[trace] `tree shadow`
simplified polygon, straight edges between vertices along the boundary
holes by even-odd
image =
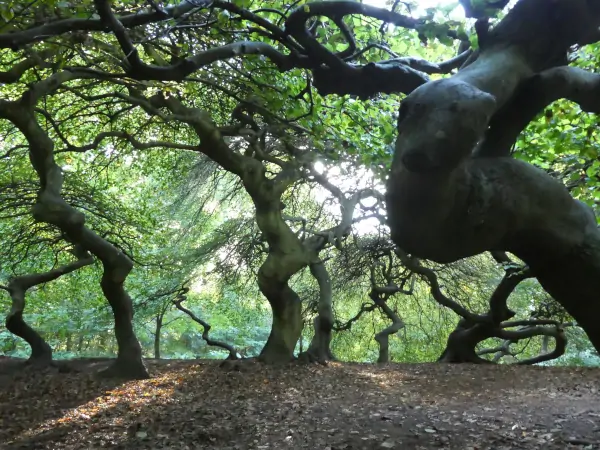
[[[547,377],[543,386],[550,389],[554,378],[565,380],[572,375],[563,370],[542,371],[529,368],[494,368],[468,365],[454,366],[444,364],[382,365],[331,363],[326,366],[290,364],[272,367],[257,363],[223,364],[219,361],[147,361],[152,379],[107,385],[79,374],[53,377],[67,392],[67,399],[56,399],[59,389],[49,391],[42,386],[30,386],[33,392],[19,396],[16,403],[1,413],[6,426],[11,413],[31,405],[33,409],[41,402],[41,413],[22,424],[20,431],[5,439],[3,449],[36,448],[121,448],[125,449],[188,448],[217,449],[284,448],[433,448],[442,445],[463,448],[474,443],[469,436],[482,434],[479,444],[493,445],[516,421],[553,425],[552,412],[565,412],[564,403],[559,395],[551,400],[538,396],[531,399],[531,407],[522,402],[512,405],[507,390],[519,386],[530,392],[543,374]],[[591,427],[575,422],[564,422],[574,436],[591,436]],[[578,371],[580,378],[594,386],[597,381],[598,371]],[[599,413],[600,394],[585,400],[588,407]],[[480,434],[478,423],[498,429]],[[41,396],[50,397],[62,407],[52,409],[52,400],[39,400]],[[83,391],[77,396],[68,393],[77,386]],[[501,406],[501,416],[490,405]],[[515,380],[518,373],[523,379],[520,383]],[[581,409],[583,400],[573,407]]]
[[[68,361],[55,361],[53,366],[40,366],[29,364],[26,359],[14,358],[0,358],[0,442],[7,443],[21,434],[36,428],[44,422],[51,422],[61,417],[64,411],[77,407],[103,395],[107,392],[122,384],[122,380],[101,379],[97,374],[113,361],[109,358],[85,358]]]

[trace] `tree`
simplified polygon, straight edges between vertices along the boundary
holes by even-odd
[[[97,0],[70,8],[68,2],[0,6],[7,27],[0,33],[3,93],[0,111],[4,135],[2,167],[19,166],[34,190],[27,190],[27,205],[11,202],[22,217],[29,204],[36,222],[53,227],[103,264],[102,289],[114,313],[119,353],[113,373],[134,377],[146,376],[132,323],[133,309],[129,291],[142,309],[144,296],[180,285],[201,261],[193,253],[230,251],[237,226],[249,232],[241,246],[249,250],[256,265],[240,258],[244,275],[253,274],[273,313],[272,330],[260,357],[267,362],[290,361],[303,327],[301,298],[292,278],[309,268],[321,287],[311,353],[327,360],[334,326],[331,283],[325,261],[354,225],[354,210],[365,196],[381,197],[359,186],[342,190],[329,175],[316,170],[317,164],[369,172],[380,180],[388,178],[387,204],[395,256],[411,271],[426,279],[436,293],[442,290],[425,274],[432,265],[423,259],[446,263],[487,251],[508,251],[517,255],[592,337],[593,290],[586,291],[595,268],[596,222],[588,208],[575,201],[556,178],[568,179],[574,195],[588,202],[592,197],[581,188],[600,168],[589,156],[573,170],[563,170],[569,159],[551,158],[524,148],[522,129],[556,98],[573,99],[592,111],[595,77],[566,63],[572,46],[596,42],[597,8],[583,0],[557,0],[550,9],[542,0],[522,0],[489,30],[491,19],[507,2],[460,2],[477,21],[472,32],[460,21],[448,20],[431,10],[422,18],[413,18],[406,2],[393,2],[392,11],[350,1],[311,2],[291,5],[277,0],[264,9],[264,2],[190,1],[133,5],[129,2]],[[192,173],[192,166],[205,168],[200,180],[217,173],[232,182],[224,196],[248,203],[238,208],[248,213],[214,220],[222,239],[203,243],[199,226],[186,254],[183,244],[170,248],[168,227],[194,226],[191,214],[172,217],[164,227],[156,219],[181,178]],[[117,190],[142,184],[147,189],[126,197],[153,211],[139,215],[145,226],[134,231],[137,246],[124,246],[113,230],[107,234],[88,207],[101,189]],[[340,216],[305,226],[305,213],[284,209],[295,190],[309,183],[325,188],[342,208]],[[476,328],[488,315],[475,313],[448,296],[433,297],[468,321],[467,331]],[[548,173],[506,156],[520,134],[518,157],[533,153]],[[573,300],[558,281],[565,274],[583,291]],[[395,133],[391,117],[402,94],[396,150],[390,149]],[[134,282],[160,277],[157,288],[141,290]],[[180,262],[184,266],[173,285],[162,282]],[[72,180],[99,179],[109,172],[110,181],[89,186]],[[134,265],[147,268],[155,264],[160,270],[147,269],[146,276],[129,275]],[[70,196],[70,186],[82,186],[85,202]],[[519,174],[519,182],[506,181],[510,174]],[[110,222],[118,212],[112,211],[103,220]]]
[[[24,321],[23,316],[26,303],[25,298],[28,290],[34,287],[54,280],[64,275],[80,269],[80,268],[93,263],[93,259],[88,252],[84,251],[80,248],[74,247],[71,252],[77,257],[77,260],[54,269],[45,272],[12,277],[6,286],[0,285],[0,289],[7,291],[11,297],[12,301],[12,307],[6,319],[6,327],[9,331],[25,340],[31,348],[31,353],[29,361],[37,365],[44,365],[52,363],[52,349],[40,335]]]
[[[509,157],[511,148],[520,131],[549,103],[560,98],[568,98],[579,103],[584,110],[597,111],[598,106],[591,99],[596,87],[595,75],[567,66],[567,53],[572,46],[596,43],[600,12],[598,5],[583,1],[561,1],[550,4],[534,0],[522,0],[486,35],[476,58],[451,77],[425,84],[412,92],[402,103],[398,122],[399,134],[386,196],[393,240],[408,253],[440,262],[450,262],[488,250],[510,251],[525,261],[545,289],[556,298],[584,329],[595,347],[600,351],[600,330],[595,319],[600,313],[600,303],[596,299],[598,277],[594,275],[600,268],[600,235],[594,214],[588,206],[572,198],[564,186],[546,173],[528,164]]]

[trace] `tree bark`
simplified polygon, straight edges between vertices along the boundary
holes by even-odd
[[[272,179],[268,177],[263,158],[268,158],[258,140],[249,146],[245,154],[238,153],[228,146],[218,129],[205,111],[187,107],[174,97],[160,99],[160,106],[165,106],[191,126],[200,140],[199,150],[217,163],[224,169],[239,176],[255,207],[257,225],[268,245],[268,255],[258,271],[258,286],[272,308],[273,318],[271,333],[259,358],[268,363],[286,362],[293,359],[295,347],[302,331],[301,302],[298,296],[289,285],[289,281],[293,275],[309,265],[311,256],[283,218],[281,208],[281,197],[286,190],[301,177],[300,166],[294,158],[289,161],[276,160],[281,171]],[[291,152],[295,151],[286,136],[280,140]]]
[[[333,310],[333,295],[331,281],[327,269],[322,261],[310,264],[311,273],[318,283],[319,287],[319,296],[318,313],[313,322],[314,328],[314,334],[309,347],[306,352],[306,357],[311,361],[324,362],[336,359],[330,348],[334,323]]]
[[[480,342],[493,336],[490,326],[483,324],[473,324],[465,319],[461,319],[453,332],[449,335],[446,347],[444,351],[438,360],[439,362],[458,363],[491,364],[491,362],[481,357],[477,354],[476,347]]]
[[[6,328],[12,333],[26,341],[32,351],[28,361],[37,365],[49,365],[52,361],[52,349],[38,332],[29,326],[23,319],[23,311],[12,309],[5,321]],[[17,295],[13,297],[13,304],[17,302],[22,302],[23,308],[25,305],[24,297],[15,302],[15,298],[21,296]]]
[[[295,347],[301,335],[303,322],[302,317],[301,301],[298,295],[287,284],[283,285],[268,285],[269,281],[261,281],[259,273],[259,285],[263,294],[268,300],[271,306],[273,314],[273,320],[270,335],[259,356],[260,361],[270,364],[285,363],[293,360]]]
[[[115,336],[118,348],[117,353],[117,358],[113,365],[104,372],[104,376],[131,379],[143,379],[149,377],[147,370],[143,363],[141,346],[135,334],[133,327],[133,307],[131,299],[123,287],[124,280],[118,272],[121,268],[104,264],[104,273],[101,280],[101,288],[111,307],[115,322]]]
[[[476,61],[450,78],[427,83],[414,91],[402,102],[398,126],[399,134],[388,184],[387,203],[392,236],[397,245],[413,255],[443,263],[451,262],[490,250],[510,251],[526,262],[542,285],[580,324],[596,348],[600,350],[600,300],[600,235],[594,215],[588,207],[572,198],[564,186],[544,172],[526,163],[505,157],[471,157],[472,152],[485,136],[491,118],[518,94],[518,87],[536,73],[564,63],[569,46],[593,41],[600,23],[600,4],[583,0],[558,0],[550,3],[540,0],[521,0],[489,36]]]
[[[73,336],[71,332],[69,332],[66,337],[66,350],[67,352],[71,352],[72,350],[72,336]]]

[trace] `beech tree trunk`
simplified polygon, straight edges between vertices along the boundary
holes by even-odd
[[[279,363],[286,363],[292,361],[295,348],[301,334],[303,325],[301,303],[299,296],[286,284],[282,285],[265,285],[268,281],[261,282],[259,277],[259,285],[263,294],[267,297],[272,309],[273,317],[271,331],[268,339],[259,356],[259,359],[266,363],[272,364]]]
[[[52,349],[40,335],[24,321],[23,316],[26,304],[26,294],[28,290],[37,285],[40,285],[52,281],[64,275],[72,272],[92,263],[94,259],[78,245],[71,251],[77,258],[77,260],[68,264],[46,272],[17,276],[12,278],[9,282],[8,286],[0,286],[4,290],[10,294],[12,302],[11,309],[6,318],[6,328],[15,335],[23,339],[30,345],[31,351],[29,362],[40,364],[51,364],[52,360]]]
[[[31,354],[29,358],[29,362],[36,364],[46,365],[52,363],[52,348],[46,342],[39,333],[29,326],[23,319],[22,311],[11,312],[7,317],[5,323],[6,327],[9,331],[27,342],[31,349]]]
[[[9,120],[21,131],[28,143],[30,160],[33,168],[39,177],[40,187],[36,203],[32,209],[32,214],[35,220],[51,224],[59,228],[71,242],[97,257],[102,262],[104,271],[101,281],[101,288],[111,307],[115,318],[115,334],[118,346],[118,354],[115,362],[103,375],[124,378],[147,378],[149,375],[143,363],[141,347],[134,333],[132,321],[133,313],[132,302],[123,285],[133,266],[132,261],[122,252],[109,242],[86,227],[84,214],[67,203],[62,197],[63,173],[54,158],[54,143],[38,122],[34,110],[38,99],[61,84],[77,76],[66,72],[60,72],[36,84],[19,100],[14,102],[0,100],[0,117]]]
[[[148,373],[142,361],[142,350],[133,328],[133,307],[131,299],[123,287],[123,282],[116,282],[110,277],[113,275],[111,270],[106,267],[101,282],[101,288],[112,309],[115,322],[115,336],[117,343],[117,358],[113,365],[103,374],[110,377],[114,376],[132,379],[141,379],[148,378]]]
[[[318,313],[313,322],[314,328],[314,334],[309,347],[304,355],[311,361],[322,362],[336,360],[330,348],[334,323],[333,310],[333,295],[331,281],[327,269],[322,261],[310,264],[311,273],[318,283],[319,287],[319,296]]]
[[[565,63],[568,50],[573,45],[596,41],[600,22],[600,3],[583,0],[521,0],[486,38],[475,61],[450,78],[430,82],[414,90],[402,103],[398,122],[399,134],[388,184],[387,201],[392,238],[400,248],[418,257],[446,263],[488,251],[510,251],[525,261],[542,285],[575,319],[585,331],[596,349],[600,351],[600,235],[594,215],[588,207],[571,197],[563,184],[529,164],[508,157],[512,142],[505,148],[498,148],[500,140],[492,138],[506,134],[515,140],[519,132],[533,116],[524,121],[520,109],[529,99],[527,90],[519,88],[530,82],[544,80],[543,74]],[[569,91],[577,100],[586,85],[563,71],[558,81],[578,87]],[[536,99],[540,111],[557,96],[550,91]]]
[[[438,360],[439,362],[454,363],[464,363],[487,364],[492,362],[480,357],[477,353],[476,348],[480,342],[492,336],[490,332],[490,327],[483,324],[473,324],[465,319],[461,319],[455,329],[451,333],[448,338],[446,348]]]
[[[258,273],[258,284],[259,288],[270,304],[273,313],[272,328],[268,339],[259,356],[260,360],[267,363],[285,363],[294,360],[294,351],[301,334],[303,326],[301,300],[297,294],[289,285],[289,281],[293,275],[309,265],[310,255],[301,242],[284,220],[281,211],[281,196],[283,191],[273,188],[268,181],[264,180],[264,168],[261,164],[256,172],[252,172],[244,179],[244,183],[255,204],[257,224],[269,244],[269,253]]]
[[[375,335],[375,339],[379,346],[379,354],[377,362],[383,364],[389,362],[389,338],[405,327],[405,325],[401,318],[391,309],[387,303],[378,297],[376,293],[372,293],[371,297],[375,303],[381,310],[392,322],[389,326]]]

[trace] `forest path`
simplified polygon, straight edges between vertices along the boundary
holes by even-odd
[[[268,367],[251,362],[221,368],[218,361],[146,361],[153,377],[149,380],[121,383],[98,379],[94,374],[103,361],[73,360],[81,373],[59,373],[55,370],[15,372],[9,369],[16,361],[0,358],[0,449],[88,449],[111,448],[134,449],[428,449],[432,448],[465,449],[533,449],[600,448],[600,369],[430,364],[393,364],[382,366],[361,364],[333,363],[326,366],[293,364],[281,367]]]

